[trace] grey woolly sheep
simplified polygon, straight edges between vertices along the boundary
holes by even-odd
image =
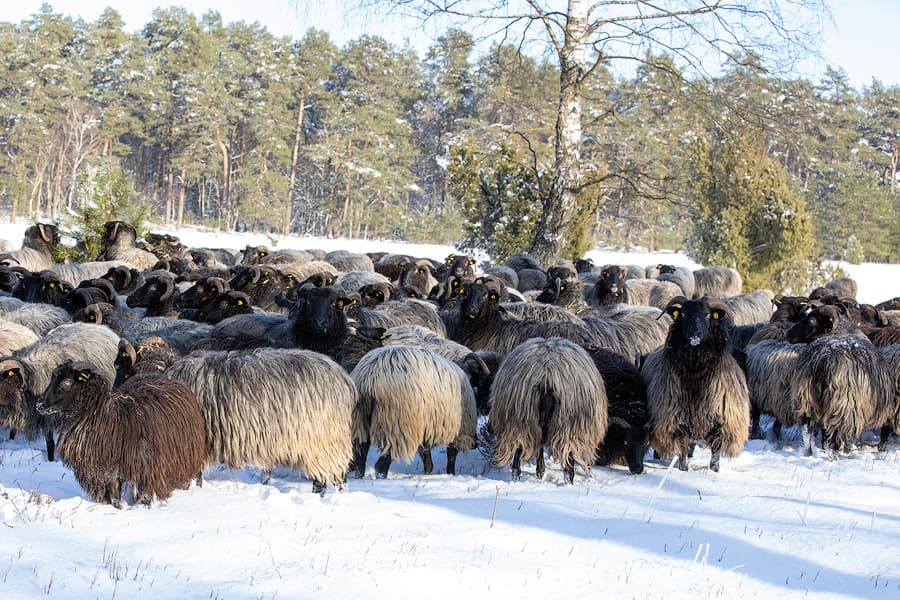
[[[380,283],[391,283],[385,276],[374,272],[360,271],[352,271],[341,275],[338,279],[337,285],[349,293],[356,292],[365,285],[372,285]]]
[[[496,265],[489,268],[484,272],[487,274],[497,276],[503,281],[508,288],[518,289],[518,276],[515,270],[508,266],[504,265]]]
[[[66,361],[55,370],[48,388],[36,405],[40,412],[54,419],[59,428],[59,454],[62,461],[71,466],[80,485],[97,503],[109,503],[119,509],[123,484],[132,482],[144,504],[149,504],[154,498],[167,499],[175,488],[186,488],[193,477],[197,477],[205,461],[205,427],[197,401],[190,389],[181,382],[160,377],[136,377],[116,389],[110,390],[111,381],[91,363]]]
[[[692,298],[696,299],[706,296],[713,298],[720,298],[740,294],[742,290],[742,280],[740,275],[736,270],[722,266],[712,266],[694,270],[695,289]]]
[[[847,277],[842,277],[828,281],[824,287],[840,298],[850,298],[855,299],[858,291],[858,284],[854,279]]]
[[[292,275],[296,280],[301,282],[314,275],[320,273],[327,274],[327,277],[332,280],[331,283],[326,283],[326,285],[333,285],[339,269],[330,263],[320,260],[313,260],[303,263],[287,263],[279,266],[279,270],[286,275]]]
[[[662,455],[678,454],[678,469],[687,470],[690,445],[695,442],[711,448],[710,470],[718,471],[720,455],[733,456],[739,454],[748,438],[750,419],[749,395],[744,374],[731,354],[729,331],[732,325],[728,309],[724,304],[704,298],[693,302],[681,297],[672,300],[666,310],[673,320],[664,346],[649,355],[642,369],[642,375],[647,385],[648,406],[650,414],[651,446]]]
[[[501,363],[491,388],[489,424],[496,438],[492,463],[498,466],[512,463],[512,478],[517,481],[521,475],[521,460],[537,459],[536,476],[540,479],[544,474],[543,447],[548,447],[551,455],[563,465],[565,481],[574,483],[574,466],[576,462],[588,468],[593,464],[597,448],[604,440],[607,430],[607,397],[604,383],[590,356],[581,346],[560,338],[533,338],[525,341],[512,350]]]
[[[72,320],[70,315],[62,308],[50,305],[26,303],[15,298],[0,297],[0,317],[5,321],[23,325],[40,337],[59,326]]]
[[[342,487],[352,455],[352,429],[354,409],[357,405],[357,391],[348,374],[334,361],[316,352],[294,349],[260,348],[245,352],[196,352],[177,360],[167,371],[167,375],[185,382],[197,396],[206,424],[208,460],[221,462],[230,467],[256,466],[267,472],[281,466],[300,469],[313,480],[313,492],[324,492],[327,483]]]
[[[0,315],[0,356],[8,356],[14,353],[15,351],[30,345],[38,340],[39,336],[33,331],[27,327],[16,322],[8,321]]]
[[[626,272],[626,280],[637,279],[641,279],[645,278],[645,269],[641,266],[631,264],[633,265],[623,265]]]
[[[363,326],[374,327],[381,327],[386,329],[400,325],[421,325],[441,335],[446,335],[446,328],[434,305],[426,301],[409,298],[405,298],[398,300],[391,300],[378,305],[372,308],[361,308],[359,321]]]
[[[651,306],[662,310],[672,298],[682,295],[682,290],[677,284],[667,281],[651,280],[640,278],[634,278],[630,279],[626,279],[624,286],[626,291],[626,303],[630,304]]]
[[[367,255],[359,253],[355,253],[344,250],[337,250],[327,253],[325,256],[324,261],[334,266],[338,271],[349,272],[355,271],[364,272],[374,272],[374,265],[371,259]]]
[[[62,324],[32,344],[15,352],[12,358],[18,365],[14,368],[7,368],[4,372],[15,370],[15,376],[4,380],[4,386],[0,394],[6,397],[7,415],[2,423],[12,430],[23,431],[29,439],[33,439],[42,431],[47,443],[48,460],[53,461],[53,423],[37,413],[35,404],[49,384],[53,370],[67,360],[89,362],[112,381],[115,375],[113,364],[117,353],[119,336],[107,329],[80,323]],[[15,382],[14,387],[5,384]]]
[[[506,302],[500,305],[508,315],[514,316],[524,320],[533,322],[548,321],[565,322],[580,325],[584,324],[580,316],[567,308],[553,304],[547,304],[536,302],[518,302],[514,303]]]
[[[115,361],[116,378],[112,387],[118,387],[127,379],[137,376],[162,375],[177,358],[177,354],[165,340],[158,336],[150,336],[140,341],[136,346],[124,338],[120,340],[117,357]]]
[[[581,319],[598,340],[595,345],[608,349],[632,361],[636,354],[645,355],[657,349],[664,344],[672,320],[663,312],[656,308],[647,306],[621,304],[612,307],[601,316],[587,315]]]
[[[111,268],[123,266],[129,266],[125,262],[117,260],[110,260],[108,261],[93,261],[78,263],[55,263],[46,269],[62,280],[76,287],[83,281],[101,277],[109,272]]]
[[[490,350],[506,354],[522,342],[533,337],[562,337],[584,345],[596,345],[597,338],[583,322],[579,324],[555,321],[536,322],[524,320],[507,313],[506,309],[500,304],[498,292],[490,286],[476,282],[462,284],[454,293],[463,300],[459,301],[458,321],[453,328],[451,338],[473,350]]]
[[[542,270],[526,268],[517,271],[518,281],[517,289],[522,292],[541,290],[547,285],[547,274]]]
[[[430,474],[433,469],[430,450],[432,446],[447,446],[447,474],[455,474],[455,461],[458,452],[471,450],[475,444],[477,415],[474,394],[467,376],[459,366],[435,352],[425,348],[409,346],[388,346],[371,351],[361,359],[351,375],[359,394],[359,403],[354,411],[354,458],[350,471],[361,476],[365,469],[365,461],[371,442],[382,451],[375,465],[376,477],[385,478],[393,458],[410,462],[418,451],[422,457],[425,473]]]
[[[99,258],[103,260],[116,260],[121,261],[131,267],[141,271],[152,269],[160,259],[156,254],[136,247],[136,231],[133,225],[122,221],[110,221],[105,223],[104,251]]]
[[[248,246],[243,250],[241,261],[241,265],[258,265],[267,264],[271,265],[294,264],[301,264],[313,260],[312,254],[302,250],[287,249],[277,250],[271,250],[265,246]]]
[[[782,426],[790,427],[799,423],[798,406],[792,391],[792,383],[797,367],[798,356],[805,344],[794,344],[785,341],[765,340],[746,347],[746,376],[750,400],[754,412],[751,435],[755,437],[759,437],[759,424],[758,413],[770,414],[775,420],[773,431],[777,438]]]
[[[410,255],[388,253],[374,259],[370,254],[373,261],[373,265],[375,272],[385,276],[390,281],[394,281],[398,279],[403,271],[416,260]]]
[[[542,269],[538,262],[530,255],[526,253],[519,253],[511,256],[505,261],[505,265],[517,272],[523,269],[543,270]]]
[[[734,295],[721,298],[721,302],[727,306],[735,326],[749,325],[756,323],[768,323],[773,313],[773,304],[774,294],[769,290],[758,290],[751,293]]]
[[[883,451],[886,447],[891,430],[894,432],[900,432],[900,344],[892,344],[879,347],[878,350],[882,358],[893,381],[893,414],[888,410],[887,418],[881,430],[879,449]]]
[[[182,354],[212,333],[213,325],[172,317],[139,317],[126,312],[127,309],[119,309],[107,304],[98,303],[87,307],[81,318],[87,323],[102,325],[134,344],[138,344],[147,337],[158,336],[166,340],[177,353]]]
[[[689,268],[681,266],[659,265],[659,274],[654,278],[661,281],[668,281],[674,283],[680,287],[682,291],[682,295],[688,298],[693,297],[695,286],[694,272]]]
[[[431,265],[421,264],[422,260],[420,263],[412,263],[402,272],[397,280],[397,285],[401,287],[409,287],[413,288],[424,297],[438,284],[438,280],[433,276]]]
[[[54,248],[60,241],[58,229],[55,225],[39,223],[31,226],[25,230],[21,250],[6,252],[0,255],[0,261],[10,261],[5,264],[18,265],[32,272],[36,272],[50,268],[53,264],[52,252]]]

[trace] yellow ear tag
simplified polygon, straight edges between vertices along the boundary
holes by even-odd
[[[239,306],[243,306],[244,305],[244,301],[242,299],[238,299],[236,304]]]
[[[90,377],[89,376],[86,372],[82,371],[83,372],[79,372],[78,379],[78,381],[85,382],[86,380],[87,382]]]
[[[48,287],[53,288],[57,287],[55,286],[57,285],[53,282],[49,282],[51,283],[48,283]]]
[[[677,309],[675,310],[673,310],[672,315],[673,319],[677,319],[680,313]]]

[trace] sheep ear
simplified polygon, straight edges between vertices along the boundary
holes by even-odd
[[[118,356],[123,359],[127,358],[130,365],[134,365],[137,360],[136,352],[129,340],[122,338],[118,345]]]
[[[12,378],[18,375],[22,380],[20,387],[24,387],[24,377],[22,377],[22,370],[21,363],[13,358],[0,362],[0,378],[7,380]]]
[[[160,297],[159,301],[164,302],[168,300],[174,294],[175,288],[174,282],[168,278],[163,278],[163,284],[165,287],[165,292]]]
[[[82,369],[77,372],[77,380],[80,382],[85,382],[91,379],[92,375],[93,375],[90,371],[86,369]]]

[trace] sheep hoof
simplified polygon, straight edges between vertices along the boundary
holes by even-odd
[[[511,481],[516,482],[520,481],[521,479],[521,471],[512,471],[511,476]]]
[[[327,486],[326,483],[314,480],[312,489],[313,493],[316,493],[324,497]]]

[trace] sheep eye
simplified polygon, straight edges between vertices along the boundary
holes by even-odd
[[[259,254],[260,257],[264,257],[267,256],[268,253],[263,251],[262,250]]]
[[[720,318],[720,313],[716,311],[715,311],[711,313],[712,318],[715,320],[716,320]]]
[[[333,285],[335,281],[335,279],[333,278],[327,278],[326,281],[327,285]]]
[[[447,258],[445,262],[449,265],[453,263],[453,259],[451,258]]]

